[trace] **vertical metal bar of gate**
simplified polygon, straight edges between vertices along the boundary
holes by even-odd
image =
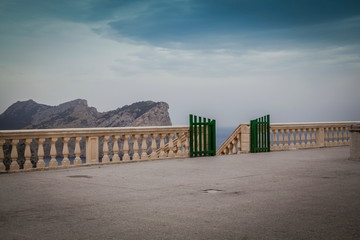
[[[192,156],[192,151],[194,142],[193,141],[193,115],[190,114],[189,117],[189,144],[190,150],[189,154],[191,158]]]
[[[267,122],[268,124],[267,129],[267,133],[268,137],[267,139],[268,153],[270,150],[270,146],[271,148],[270,141],[270,115],[267,115]]]

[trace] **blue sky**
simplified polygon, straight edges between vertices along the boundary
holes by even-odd
[[[220,126],[232,126],[269,113],[275,122],[299,122],[360,120],[360,1],[356,0],[304,0],[300,1],[286,0],[178,0],[170,1],[134,0],[130,1],[112,0],[55,1],[49,0],[1,0],[0,8],[0,112],[4,111],[9,105],[19,100],[33,99],[37,102],[52,105],[79,98],[87,99],[89,104],[102,112],[141,100],[165,101],[169,103],[172,121],[176,125],[187,124],[188,113],[193,113],[217,119]]]

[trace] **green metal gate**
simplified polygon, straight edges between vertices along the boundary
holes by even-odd
[[[250,151],[251,153],[264,152],[269,152],[270,150],[270,115],[267,115],[260,118],[255,119],[250,121]]]
[[[209,156],[216,156],[216,121],[214,120],[204,118],[200,117],[190,114],[189,118],[190,122],[190,157]]]

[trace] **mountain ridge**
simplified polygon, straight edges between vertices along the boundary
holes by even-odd
[[[0,116],[0,130],[28,129],[41,129],[64,128],[106,127],[149,126],[170,126],[172,125],[168,110],[170,106],[165,102],[143,101],[138,102],[105,112],[98,112],[96,108],[88,106],[87,100],[83,99],[77,99],[60,104],[56,106],[52,106],[38,103],[31,99],[26,101],[19,101],[13,104],[4,111]]]

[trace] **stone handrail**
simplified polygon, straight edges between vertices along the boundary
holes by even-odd
[[[349,126],[360,122],[326,122],[322,123],[272,123],[270,126],[270,146],[271,151],[286,150],[308,148],[312,148],[327,147],[349,145],[350,143],[349,130]],[[250,150],[250,124],[240,124],[223,144],[217,149],[217,155],[248,153]]]
[[[240,124],[225,141],[217,150],[217,155],[226,155],[231,154],[246,153],[250,151],[250,124]]]
[[[103,164],[155,159],[164,158],[187,157],[189,154],[189,126],[162,126],[160,127],[137,127],[115,128],[93,128],[59,129],[23,130],[0,130],[0,172],[9,171],[19,171],[48,168],[61,168],[80,165]]]

